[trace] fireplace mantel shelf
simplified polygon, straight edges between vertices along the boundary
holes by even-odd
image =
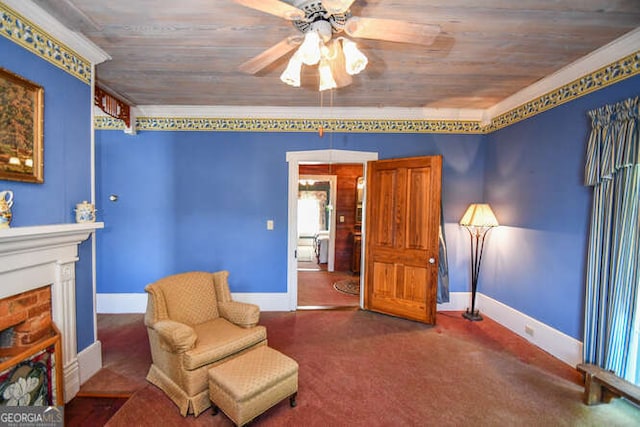
[[[75,291],[76,292],[75,266],[78,259],[78,246],[92,235],[98,229],[104,228],[104,222],[74,223],[19,227],[0,229],[0,299],[49,285],[51,286],[51,301],[53,321],[62,333],[62,364],[64,371],[64,393],[65,401],[69,401],[78,392],[80,385],[80,375],[77,350],[76,311]],[[91,287],[92,283],[85,281],[80,286]]]
[[[86,239],[88,235],[96,230],[104,227],[104,223],[100,222],[74,223],[19,227],[0,229],[0,253],[13,252],[17,250],[22,250],[37,246],[39,247],[53,245],[74,241],[78,243]]]

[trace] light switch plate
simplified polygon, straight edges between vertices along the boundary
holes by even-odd
[[[274,228],[274,221],[272,220],[267,220],[267,230],[273,230]]]

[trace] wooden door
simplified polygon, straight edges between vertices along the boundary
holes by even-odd
[[[368,162],[367,185],[365,272],[365,283],[364,308],[370,310],[431,324],[435,324],[438,264],[438,237],[440,217],[441,180],[442,156],[421,157]]]

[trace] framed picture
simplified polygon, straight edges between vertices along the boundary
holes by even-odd
[[[43,167],[43,139],[44,91],[42,87],[0,67],[0,180],[9,180],[40,183],[44,182]]]

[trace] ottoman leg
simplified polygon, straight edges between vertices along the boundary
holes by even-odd
[[[290,406],[292,407],[296,407],[297,405],[296,399],[297,395],[297,392],[294,393],[294,394],[290,396]]]

